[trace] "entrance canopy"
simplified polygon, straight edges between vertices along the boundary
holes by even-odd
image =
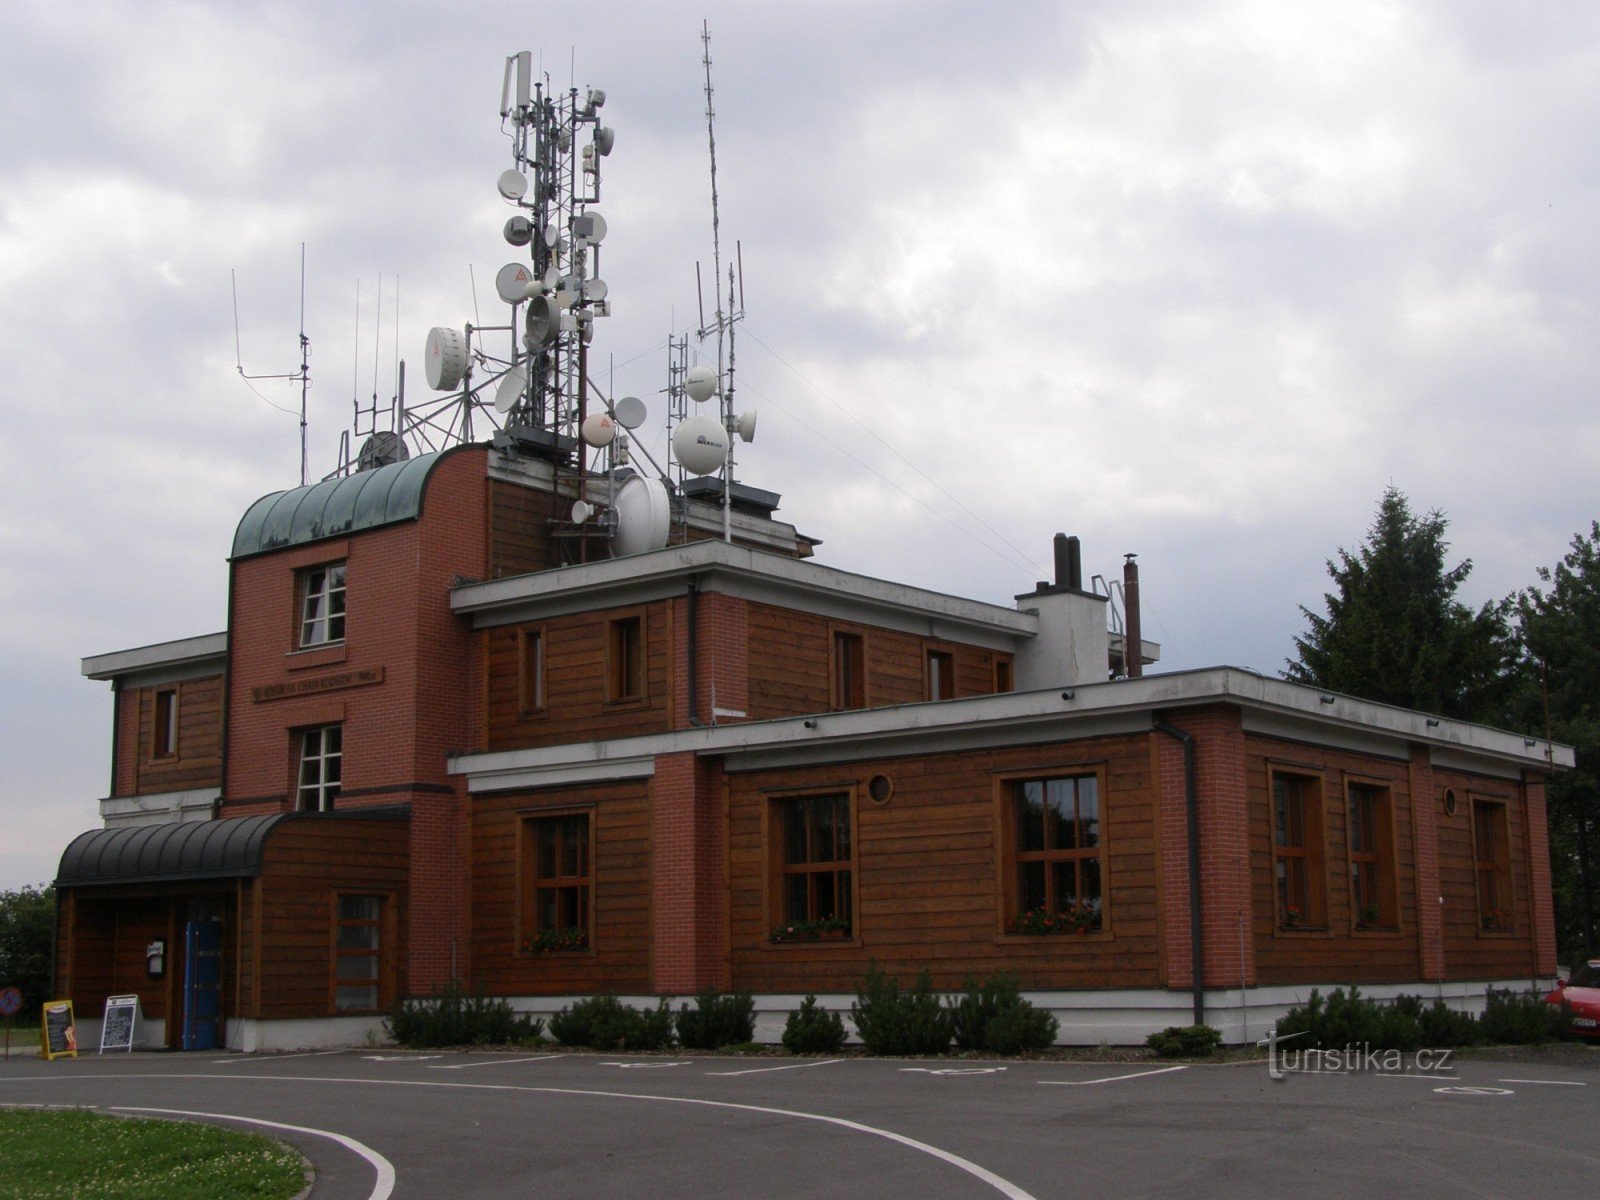
[[[58,888],[131,883],[176,882],[258,876],[261,872],[264,847],[275,827],[298,814],[282,813],[241,818],[164,824],[89,831],[76,837],[63,852],[55,884]]]

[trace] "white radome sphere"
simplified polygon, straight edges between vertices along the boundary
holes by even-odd
[[[617,428],[611,417],[605,413],[594,413],[587,416],[581,425],[581,434],[583,441],[591,447],[600,448],[610,445],[616,437]]]
[[[728,445],[727,434],[718,420],[708,416],[694,416],[685,420],[677,426],[672,437],[673,452],[679,463],[692,474],[704,476],[713,473],[721,468],[726,458]]]
[[[719,382],[717,373],[710,365],[698,364],[687,371],[685,379],[685,388],[692,400],[702,403],[717,394]]]

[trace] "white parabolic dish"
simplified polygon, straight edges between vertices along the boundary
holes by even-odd
[[[613,555],[617,557],[663,549],[667,542],[670,520],[670,504],[666,489],[659,481],[641,476],[633,476],[624,482],[616,494],[613,505],[616,516],[616,526],[612,541]]]
[[[469,364],[466,340],[461,331],[446,327],[434,327],[428,333],[425,346],[425,374],[430,388],[437,391],[453,390],[461,381]]]
[[[681,422],[673,432],[671,443],[674,454],[680,464],[692,474],[703,476],[713,473],[722,467],[727,456],[728,444],[727,434],[718,420],[708,416],[692,416]]]

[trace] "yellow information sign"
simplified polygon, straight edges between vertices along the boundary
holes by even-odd
[[[77,1057],[77,1042],[72,1002],[68,1000],[57,1000],[46,1003],[42,1008],[41,1021],[42,1056],[48,1060],[65,1056]]]

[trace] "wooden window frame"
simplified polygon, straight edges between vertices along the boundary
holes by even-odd
[[[1033,941],[1041,937],[1066,934],[1105,939],[1112,937],[1112,910],[1109,872],[1110,840],[1108,835],[1106,769],[1103,761],[1045,766],[1026,771],[1007,772],[994,776],[998,895],[997,915],[999,935]],[[1046,844],[1039,850],[1021,850],[1021,801],[1024,788],[1031,783],[1046,784],[1058,780],[1094,781],[1097,832],[1095,846],[1064,849]],[[1071,862],[1076,864],[1074,893],[1083,893],[1081,863],[1092,860],[1097,865],[1098,895],[1093,924],[1082,925],[1074,919],[1047,929],[1018,929],[1018,923],[1025,910],[1021,864],[1036,862],[1045,864],[1044,883],[1045,891],[1044,912],[1053,918],[1062,911],[1055,897],[1053,864]],[[1075,826],[1082,821],[1074,812]],[[1041,837],[1048,844],[1047,831]]]
[[[386,1011],[390,1004],[393,950],[394,892],[385,889],[337,888],[331,892],[330,919],[330,949],[328,1006],[330,1014],[337,1016],[356,1015]],[[377,931],[377,947],[373,949],[341,947],[340,931],[346,928],[371,928]],[[376,918],[346,918],[342,912],[342,902],[346,897],[377,899],[380,910]],[[370,1007],[341,1007],[339,1001],[340,987],[373,987],[376,1003]],[[340,975],[341,963],[357,958],[377,960],[376,974],[369,978]]]
[[[992,690],[994,694],[1000,694],[1009,693],[1015,690],[1015,679],[1013,658],[1009,655],[996,654],[992,664]]]
[[[1279,932],[1308,931],[1322,933],[1327,931],[1326,782],[1321,772],[1286,765],[1269,767],[1267,809],[1269,840],[1272,851],[1272,889],[1274,901],[1274,927]],[[1299,843],[1279,841],[1278,782],[1298,779],[1304,788],[1295,798],[1299,805]],[[1293,829],[1281,830],[1286,840]]]
[[[154,690],[153,699],[150,752],[149,757],[150,761],[169,762],[179,758],[180,741],[181,685],[175,684],[169,687],[159,687]]]
[[[853,784],[769,791],[764,798],[764,838],[768,865],[765,909],[769,930],[767,944],[777,947],[809,946],[823,940],[860,945],[859,872],[858,856],[860,803],[857,787]],[[841,802],[845,808],[843,827],[849,839],[848,857],[789,862],[786,817],[791,806],[808,802]],[[791,939],[781,935],[794,925],[841,917],[837,911],[829,915],[816,912],[816,893],[807,886],[807,916],[799,917],[790,912],[788,880],[797,876],[816,877],[833,875],[833,896],[845,898],[847,927],[822,931],[811,937],[805,931]],[[841,888],[838,876],[848,874],[847,883]]]
[[[1346,854],[1351,926],[1356,930],[1397,931],[1401,925],[1394,829],[1394,796],[1392,783],[1381,779],[1352,776],[1345,779]],[[1371,809],[1365,822],[1360,819],[1363,802]]]
[[[298,572],[296,589],[298,617],[296,644],[301,650],[341,644],[345,642],[347,609],[347,561],[339,560],[304,568]],[[314,605],[326,606],[319,612],[314,610]]]
[[[1506,799],[1472,794],[1469,798],[1472,817],[1473,868],[1478,931],[1481,936],[1514,935],[1516,927],[1516,906],[1511,865],[1510,826],[1510,805]]]
[[[296,812],[330,812],[334,810],[337,798],[342,793],[343,767],[342,721],[305,727],[292,731],[297,750],[295,758],[294,794]],[[318,764],[317,780],[308,783],[306,776],[307,766],[313,762]],[[326,748],[327,737],[330,732],[337,733],[338,747],[331,752]],[[327,768],[331,761],[337,764],[337,778],[330,782],[327,777]],[[319,738],[319,745],[313,754],[310,741],[314,735]],[[307,806],[308,797],[315,797],[315,804]]]
[[[925,643],[923,654],[924,686],[924,700],[931,701],[954,699],[958,696],[957,679],[957,657],[955,647],[938,643]],[[942,685],[936,689],[936,681]]]
[[[518,844],[518,909],[516,925],[516,950],[522,955],[595,953],[596,813],[593,806],[527,810],[520,813]],[[583,827],[585,854],[581,872],[574,874],[561,874],[564,823],[576,822]],[[563,905],[562,891],[578,891],[577,903],[582,912],[567,924],[541,922],[540,892],[555,890],[558,915]],[[542,830],[554,829],[558,840],[553,854],[555,874],[540,874],[539,842]],[[582,945],[539,945],[539,939],[546,934],[571,929],[582,929]]]
[[[516,633],[517,660],[518,714],[520,720],[541,717],[547,714],[547,664],[548,642],[544,625],[520,628]]]
[[[614,614],[607,619],[605,629],[606,704],[615,706],[644,704],[648,696],[648,641],[647,612],[642,608]],[[630,629],[637,631],[631,640],[627,632]]]
[[[829,711],[853,711],[867,708],[870,704],[867,663],[868,641],[865,631],[855,627],[829,625]],[[848,680],[843,677],[849,663],[856,663],[859,668]],[[842,647],[855,647],[851,655],[840,654]]]

